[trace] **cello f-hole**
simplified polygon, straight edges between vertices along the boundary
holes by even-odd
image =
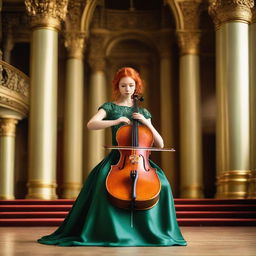
[[[150,171],[150,169],[147,169],[145,163],[145,159],[144,159],[143,155],[140,154],[139,156],[142,157],[143,161],[144,170],[146,171]]]

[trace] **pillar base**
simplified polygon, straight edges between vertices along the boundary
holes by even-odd
[[[61,187],[61,198],[64,199],[73,199],[77,198],[78,195],[81,189],[81,185],[82,185],[81,183],[77,183],[73,182],[75,183],[64,183]]]
[[[11,195],[0,195],[0,200],[15,200],[15,197]]]
[[[190,185],[188,186],[182,187],[181,192],[181,198],[196,199],[200,198],[204,198],[203,193],[203,188],[201,186],[197,185]]]
[[[28,193],[26,197],[26,199],[33,199],[50,200],[54,200],[58,198],[56,192],[57,183],[45,183],[37,181],[29,181],[27,185],[28,189]]]
[[[232,171],[227,171],[222,174],[218,177],[217,186],[217,193],[215,197],[217,198],[224,199],[244,199],[248,197],[249,178],[250,178],[251,171],[249,170],[230,170]]]
[[[256,199],[256,170],[251,170],[249,180],[248,196],[248,199]]]

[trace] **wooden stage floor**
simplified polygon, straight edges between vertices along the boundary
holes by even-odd
[[[188,246],[184,247],[98,247],[63,247],[43,245],[36,242],[36,239],[42,236],[50,233],[56,229],[56,227],[0,227],[0,256],[39,256],[43,255],[48,256],[55,256],[59,255],[64,256],[68,255],[71,256],[129,256],[166,256],[164,255],[173,256],[256,256],[256,227],[181,227],[184,238],[188,241]]]

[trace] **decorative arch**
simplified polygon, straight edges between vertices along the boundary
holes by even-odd
[[[166,0],[166,2],[169,6],[173,14],[175,19],[176,27],[177,30],[181,30],[184,29],[185,26],[184,23],[182,11],[177,1],[173,0]]]
[[[98,0],[86,0],[86,4],[82,15],[81,22],[81,31],[85,33],[87,37],[89,30],[89,28],[93,15],[98,2]]]
[[[105,56],[109,56],[110,53],[113,48],[119,43],[123,41],[130,40],[136,40],[143,43],[151,48],[156,50],[157,52],[157,48],[155,44],[155,43],[149,35],[145,33],[143,34],[139,33],[135,31],[131,31],[127,32],[119,33],[117,36],[111,37],[106,46],[105,51]]]

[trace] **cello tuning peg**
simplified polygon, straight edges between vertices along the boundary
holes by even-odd
[[[140,101],[144,101],[144,97],[142,95],[135,93],[132,95],[132,99],[139,100]]]

